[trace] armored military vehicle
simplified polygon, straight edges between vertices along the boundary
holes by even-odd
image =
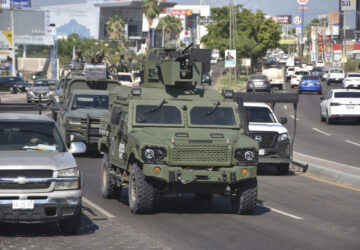
[[[117,87],[109,91],[109,111],[105,113],[101,119],[100,128],[101,137],[98,144],[98,149],[103,155],[101,170],[101,191],[104,198],[118,198],[124,186],[128,186],[128,196],[130,209],[134,213],[147,213],[153,211],[155,196],[168,193],[194,193],[198,199],[211,199],[214,194],[229,194],[226,190],[230,186],[230,199],[234,213],[251,214],[256,207],[257,191],[256,167],[258,156],[258,143],[246,134],[247,128],[243,105],[239,102],[239,108],[232,98],[232,91],[227,91],[222,95],[215,91],[199,88],[202,80],[203,64],[208,62],[202,61],[204,50],[187,48],[183,51],[160,48],[152,48],[147,55],[144,67],[142,88]]]

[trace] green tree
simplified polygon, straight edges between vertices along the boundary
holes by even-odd
[[[237,50],[237,58],[251,58],[254,65],[257,61],[257,60],[264,56],[269,48],[273,48],[278,47],[281,33],[280,26],[268,18],[266,18],[264,13],[259,10],[255,13],[245,8],[241,5],[236,5],[234,9],[237,21],[236,25],[237,29],[233,34],[235,35],[236,39],[235,49]],[[229,6],[223,6],[225,7],[211,9],[211,18],[215,21],[215,25],[208,25],[208,34],[202,38],[202,41],[207,48],[215,48],[220,50],[223,55],[225,50],[229,48]]]
[[[175,33],[177,39],[180,33],[183,29],[181,22],[177,17],[168,15],[166,16],[161,18],[157,27],[157,29],[162,30],[165,32],[164,38],[165,36],[165,42],[171,40],[171,36]]]
[[[147,40],[148,48],[150,47],[151,41],[150,27],[152,26],[153,22],[153,21],[159,14],[160,13],[159,2],[158,0],[144,0],[143,10],[143,14],[144,14],[148,22],[149,26],[149,30]]]
[[[111,40],[119,40],[123,39],[124,29],[124,22],[119,15],[116,14],[110,18],[106,23],[106,30],[108,35]]]

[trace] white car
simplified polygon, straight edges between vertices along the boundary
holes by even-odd
[[[295,69],[294,67],[288,67],[286,71],[286,81],[290,81],[291,78],[294,73]]]
[[[140,85],[140,80],[136,78],[134,74],[133,73],[123,72],[119,72],[117,76],[118,79],[116,79],[120,82],[122,86],[137,87]]]
[[[295,86],[299,86],[299,83],[303,75],[310,75],[310,72],[304,69],[295,69],[295,71],[291,78],[290,84],[291,88],[294,88]]]
[[[325,121],[328,124],[332,123],[334,120],[347,119],[354,119],[360,120],[360,90],[348,89],[333,89],[328,92],[327,97],[321,97],[321,101],[320,105],[321,111],[320,115],[321,121]]]
[[[316,67],[324,67],[325,65],[324,61],[322,60],[318,60],[316,63]]]
[[[343,81],[343,88],[360,88],[360,73],[348,73]]]
[[[342,83],[343,79],[345,78],[345,74],[344,69],[340,68],[330,68],[327,77],[327,83],[328,87],[331,83]]]
[[[277,167],[278,173],[280,175],[284,175],[288,173],[290,160],[290,140],[287,129],[282,125],[287,123],[287,119],[283,118],[277,119],[270,106],[264,103],[244,102],[244,107],[249,116],[249,129],[251,137],[259,142],[259,159],[258,164],[263,165],[273,165]]]

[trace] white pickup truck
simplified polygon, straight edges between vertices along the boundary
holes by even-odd
[[[140,80],[136,78],[134,74],[129,72],[119,72],[117,76],[118,78],[117,80],[120,82],[122,86],[138,87],[140,84]]]
[[[270,82],[271,88],[276,87],[281,90],[286,88],[285,87],[284,67],[280,68],[272,68],[264,69],[262,70],[262,74],[267,76]]]
[[[345,74],[344,69],[340,68],[330,68],[327,77],[327,85],[331,85],[331,83],[342,83],[345,77]]]

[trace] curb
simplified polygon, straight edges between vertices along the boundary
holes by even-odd
[[[294,165],[294,169],[297,171],[303,172],[311,176],[318,178],[324,179],[335,182],[341,184],[350,186],[355,188],[359,188],[360,190],[360,176],[348,174],[340,171],[334,170],[329,169],[323,166],[318,165],[304,162],[302,161],[291,161]]]

